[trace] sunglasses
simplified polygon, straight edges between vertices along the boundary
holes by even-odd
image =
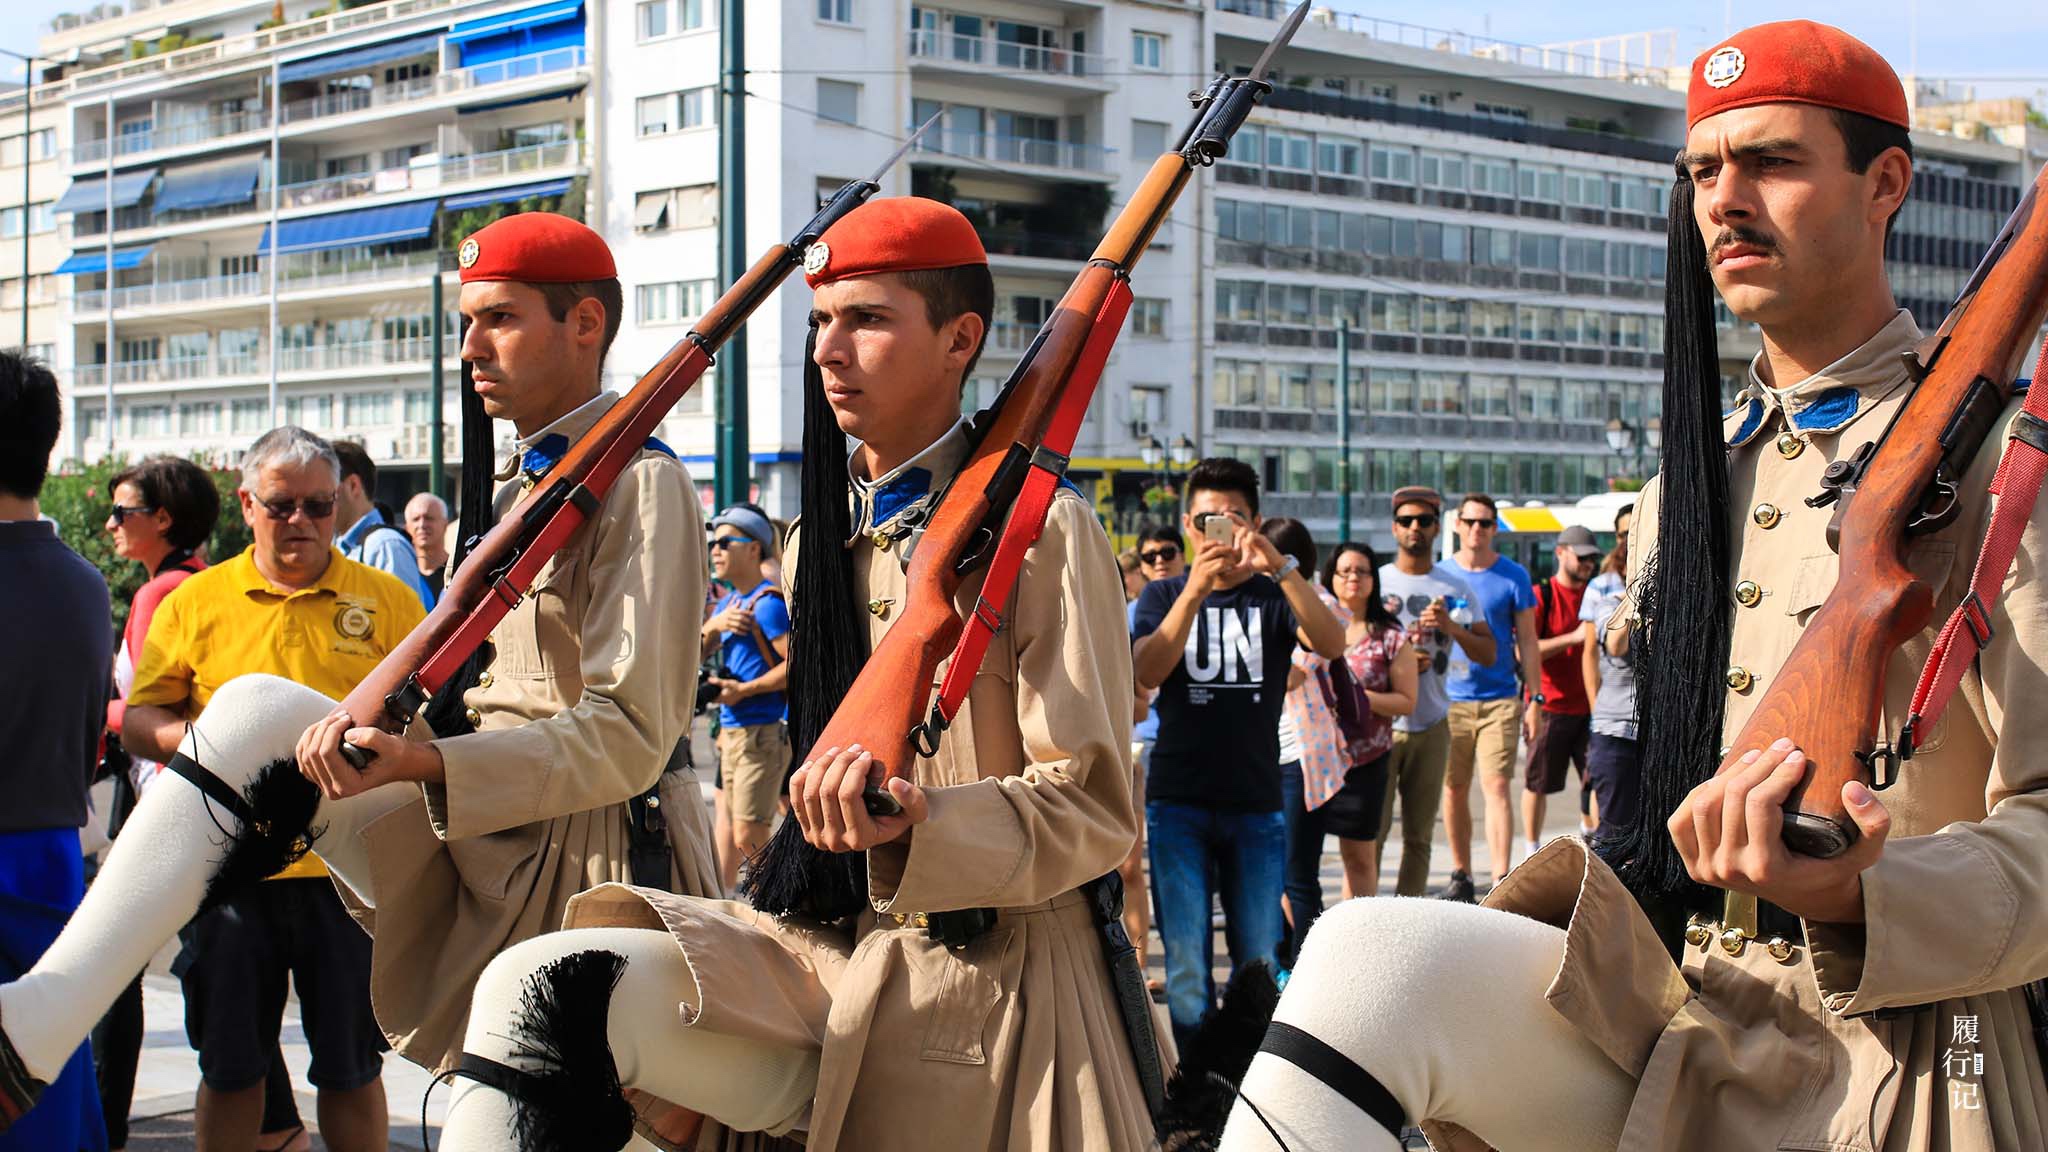
[[[1180,555],[1180,549],[1176,546],[1168,545],[1155,550],[1141,551],[1138,556],[1143,564],[1150,565],[1172,561]]]
[[[750,537],[715,537],[709,541],[708,545],[711,551],[720,552],[736,546],[755,543]]]
[[[1419,526],[1425,528],[1435,527],[1439,522],[1439,517],[1435,514],[1409,514],[1393,516],[1394,523],[1403,528]]]
[[[1333,571],[1334,578],[1342,580],[1371,580],[1374,574],[1370,568],[1362,567],[1355,568],[1339,568]]]
[[[1497,527],[1497,518],[1464,518],[1460,517],[1460,522],[1464,527],[1476,529],[1482,528],[1487,529],[1493,529]]]
[[[309,520],[322,520],[334,514],[336,499],[330,496],[325,498],[311,497],[300,500],[282,499],[267,500],[263,499],[256,500],[270,518],[277,521],[288,521],[296,511],[303,511]]]
[[[152,513],[158,509],[148,505],[126,506],[116,504],[111,507],[108,518],[116,523],[122,523],[129,516]]]

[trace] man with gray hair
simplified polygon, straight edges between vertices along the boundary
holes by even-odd
[[[333,545],[341,467],[331,445],[301,428],[286,425],[260,437],[244,457],[239,503],[254,540],[242,554],[192,576],[165,598],[152,618],[123,721],[123,744],[137,755],[172,763],[188,728],[223,682],[246,673],[268,672],[339,699],[372,670],[425,615],[417,594],[389,574],[345,558]],[[312,1060],[308,1078],[319,1091],[320,1135],[336,1151],[385,1149],[387,1105],[379,1075],[385,1041],[369,1006],[370,940],[348,917],[318,856],[311,855],[200,916],[181,934],[184,946],[175,969],[183,981],[188,1037],[198,1051],[201,1074],[196,1125],[200,1149],[253,1149],[264,1108],[264,1082],[276,1050],[288,976],[297,989]],[[215,844],[165,845],[165,853],[217,852]]]
[[[427,602],[430,610],[439,599],[444,587],[449,556],[447,536],[451,518],[448,506],[440,497],[428,492],[421,492],[411,497],[404,510],[404,528],[413,545],[417,569],[431,594]]]

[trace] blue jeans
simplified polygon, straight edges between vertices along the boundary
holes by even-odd
[[[1282,967],[1292,967],[1301,941],[1323,910],[1323,895],[1320,877],[1320,868],[1326,837],[1322,809],[1311,811],[1305,808],[1304,779],[1299,761],[1281,764],[1281,776],[1286,839],[1284,863],[1284,891],[1293,920],[1291,928],[1283,921],[1278,956]]]
[[[1280,908],[1286,838],[1283,812],[1229,814],[1181,804],[1147,803],[1148,838],[1151,881],[1159,913],[1157,926],[1164,946],[1167,1002],[1177,1043],[1183,1043],[1215,1004],[1211,896],[1220,892],[1225,919],[1225,939],[1234,971],[1257,959],[1275,965],[1275,949],[1284,927]]]

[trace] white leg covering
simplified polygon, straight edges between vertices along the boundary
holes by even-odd
[[[601,928],[554,932],[515,945],[495,957],[477,982],[465,1040],[464,1051],[524,1069],[532,1065],[514,1057],[511,1038],[521,1012],[521,996],[533,975],[548,963],[580,952],[603,951],[625,957],[626,964],[609,1006],[607,1027],[613,1060],[623,1086],[643,1090],[741,1131],[785,1132],[797,1123],[815,1094],[819,1055],[720,1034],[685,1025],[680,1005],[699,1005],[699,991],[684,955],[667,933],[643,929]],[[442,1152],[505,1152],[516,1147],[512,1141],[513,1102],[498,1090],[468,1079],[457,1079],[440,1146]]]
[[[81,905],[45,954],[21,980],[0,987],[0,1024],[33,1076],[50,1081],[119,993],[196,911],[222,852],[223,828],[236,828],[235,818],[182,777],[166,771],[141,801]],[[275,677],[254,675],[237,678],[220,688],[180,749],[238,791],[273,760],[290,758],[303,730],[332,711],[336,702],[305,687]],[[312,824],[327,830],[315,847],[351,888],[369,898],[367,861],[353,834],[369,821],[418,796],[416,787],[393,785],[335,803],[322,802]]]
[[[1543,996],[1563,957],[1565,933],[1528,918],[1476,906],[1415,899],[1360,899],[1341,904],[1320,918],[1308,937],[1275,1017],[1310,1033],[1355,1061],[1391,1093],[1413,1123],[1431,1120],[1454,1122],[1504,1152],[1585,1152],[1616,1147],[1637,1083],[1551,1008]],[[1276,1143],[1245,1102],[1255,1105],[1294,1151],[1337,1148],[1400,1152],[1394,1137],[1336,1091],[1279,1057],[1260,1053],[1249,1068],[1220,1146],[1227,1152],[1276,1149]]]

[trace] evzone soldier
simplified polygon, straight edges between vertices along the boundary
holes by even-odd
[[[1114,555],[1089,505],[1068,488],[1057,496],[963,710],[910,779],[889,781],[901,815],[871,816],[860,795],[872,761],[859,747],[814,749],[789,782],[792,815],[814,847],[867,854],[863,907],[849,923],[775,918],[745,905],[607,885],[572,902],[567,931],[514,946],[484,970],[470,1018],[464,1062],[491,1082],[459,1081],[444,1131],[445,1150],[556,1149],[547,1133],[578,1132],[594,1147],[616,1147],[616,1132],[575,1128],[576,1117],[615,1115],[620,1085],[742,1129],[804,1134],[809,1149],[1138,1149],[1152,1146],[1151,1122],[1083,886],[1116,869],[1136,835],[1128,758],[1130,653]],[[970,454],[969,428],[958,416],[962,386],[983,345],[994,297],[985,252],[972,226],[956,209],[924,198],[875,199],[842,219],[807,253],[813,347],[806,366],[805,518],[790,547],[793,679],[801,691],[807,661],[860,656],[906,612],[906,555],[937,494]],[[555,1091],[577,1066],[617,1067],[617,1080],[574,1097]],[[981,585],[981,573],[967,575],[955,606],[969,612]],[[578,970],[593,962],[615,975],[617,989]],[[851,508],[844,539],[828,510]]]
[[[1355,900],[1326,915],[1308,941],[1222,1142],[1230,1150],[1277,1147],[1254,1107],[1291,1148],[1399,1149],[1399,1125],[1420,1121],[1436,1149],[1829,1150],[2007,1152],[2048,1143],[2048,1091],[2022,985],[2048,976],[2048,733],[2027,711],[2048,699],[2048,541],[2037,505],[2002,596],[1987,608],[1992,638],[1956,699],[1881,799],[1860,782],[1840,787],[1860,838],[1831,860],[1788,852],[1781,812],[1808,765],[1788,740],[1733,743],[1839,574],[1826,532],[1833,509],[1809,507],[1827,466],[1880,437],[1911,391],[1906,355],[1921,335],[1884,279],[1884,241],[1912,180],[1909,106],[1895,73],[1873,50],[1836,29],[1799,20],[1743,30],[1695,61],[1673,207],[1664,468],[1637,508],[1655,546],[1632,558],[1630,615],[1643,639],[1644,806],[1634,834],[1595,855],[1578,839],[1556,840],[1511,874],[1478,909],[1416,901]],[[2010,402],[1958,485],[1962,510],[1950,526],[1908,539],[1907,566],[1947,606],[1965,597],[1993,503],[1986,495],[2019,401]],[[1763,334],[1745,389],[1719,417],[1709,290]],[[1887,663],[1880,741],[1896,740],[1936,631],[1926,627]]]
[[[691,716],[705,575],[704,536],[696,489],[681,462],[651,439],[495,630],[490,659],[460,698],[460,733],[435,738],[418,723],[405,738],[353,725],[326,696],[278,678],[246,675],[222,684],[180,745],[177,768],[151,789],[80,909],[32,972],[0,990],[0,1125],[21,1115],[122,988],[215,891],[249,868],[237,864],[273,820],[289,841],[302,828],[375,939],[371,992],[380,1024],[398,1051],[425,1067],[445,1067],[459,1051],[472,988],[490,958],[516,943],[558,928],[571,897],[597,885],[630,879],[684,893],[719,893],[697,783],[686,770],[663,774]],[[618,397],[600,390],[600,366],[621,321],[621,291],[612,256],[596,232],[562,216],[532,212],[500,219],[467,239],[459,251],[464,368],[486,413],[516,426],[520,449],[500,478],[540,476]],[[655,809],[667,817],[668,853],[629,830],[629,806],[659,786],[679,798]],[[344,738],[375,757],[360,773],[339,752]],[[301,797],[295,822],[272,802],[281,793]]]

